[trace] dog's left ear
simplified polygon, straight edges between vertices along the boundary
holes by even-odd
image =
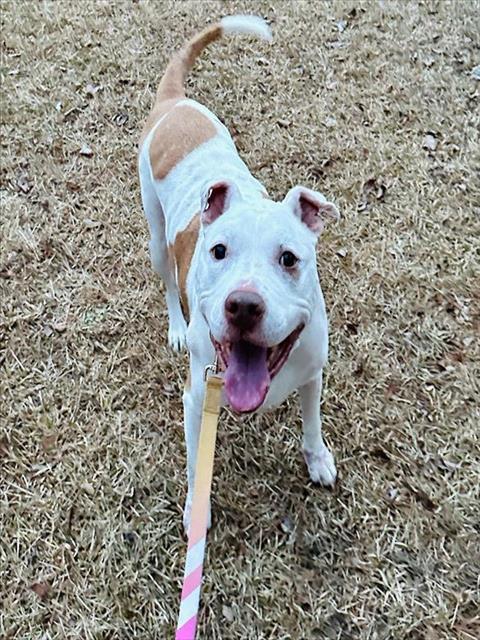
[[[325,197],[320,193],[301,186],[294,186],[287,194],[283,202],[290,206],[293,211],[310,230],[318,236],[330,221],[339,219],[340,215],[338,210],[333,203],[326,201]]]
[[[238,193],[237,187],[232,183],[228,181],[220,181],[207,186],[202,196],[201,207],[201,220],[203,224],[210,224],[213,222],[229,208],[232,200]]]

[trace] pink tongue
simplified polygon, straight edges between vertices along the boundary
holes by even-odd
[[[233,344],[230,354],[228,367],[225,376],[225,390],[228,401],[232,409],[238,412],[245,412],[254,411],[263,403],[270,384],[270,376],[267,364],[267,350],[244,341],[240,341]]]

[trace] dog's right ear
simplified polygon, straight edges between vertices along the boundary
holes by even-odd
[[[213,222],[228,209],[234,196],[239,192],[237,188],[233,183],[223,180],[214,183],[207,186],[202,196],[201,209],[201,221],[205,226]]]
[[[293,211],[302,222],[317,236],[321,233],[330,220],[339,220],[339,211],[333,203],[326,201],[326,198],[320,193],[299,185],[292,188],[287,194],[284,201]]]

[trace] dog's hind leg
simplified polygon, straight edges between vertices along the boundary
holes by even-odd
[[[168,250],[165,233],[165,220],[161,204],[148,177],[141,178],[141,193],[144,210],[147,218],[151,236],[149,246],[152,266],[155,272],[161,276],[165,285],[166,300],[169,318],[168,341],[171,347],[178,351],[185,347],[186,333],[187,327],[180,303],[179,294],[172,265],[169,259]]]
[[[320,404],[322,384],[322,373],[318,377],[298,389],[301,402],[303,422],[303,451],[311,480],[326,486],[334,486],[337,474],[333,455],[325,444],[322,435]]]

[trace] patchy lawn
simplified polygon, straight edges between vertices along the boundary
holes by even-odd
[[[299,410],[294,397],[275,414],[243,420],[222,414],[213,495],[214,524],[209,537],[200,628],[202,640],[359,639],[471,640],[479,636],[479,305],[479,83],[470,73],[478,63],[478,1],[438,2],[73,2],[19,2],[1,0],[2,56],[0,274],[0,465],[0,636],[13,640],[173,638],[186,550],[181,521],[185,482],[181,395],[187,360],[170,352],[166,344],[167,321],[162,286],[150,268],[136,169],[136,141],[168,57],[190,35],[221,15],[240,11],[262,13],[273,26],[273,45],[240,36],[211,46],[189,76],[189,94],[211,107],[228,125],[245,160],[275,198],[298,182],[319,189],[337,202],[344,216],[322,239],[317,258],[331,323],[331,348],[323,404],[325,433],[337,457],[340,478],[334,493],[311,486],[301,455]]]

